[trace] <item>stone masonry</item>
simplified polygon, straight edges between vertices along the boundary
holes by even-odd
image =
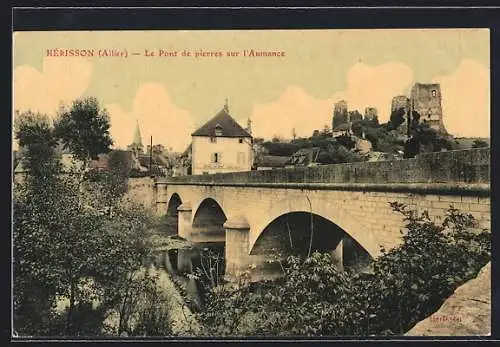
[[[380,246],[389,249],[399,244],[401,237],[400,230],[404,227],[401,215],[392,211],[389,203],[395,201],[403,203],[419,211],[427,210],[432,220],[439,222],[443,220],[446,210],[451,206],[473,215],[478,221],[480,227],[490,228],[489,148],[428,154],[415,159],[387,162],[343,164],[311,168],[182,177],[156,182],[156,208],[158,214],[165,214],[172,195],[177,194],[182,203],[190,206],[190,211],[183,210],[183,218],[179,218],[179,228],[188,239],[198,207],[208,197],[218,204],[226,218],[226,272],[230,275],[263,261],[263,257],[252,255],[253,246],[264,229],[275,219],[285,214],[295,212],[311,212],[332,222],[341,228],[355,240],[374,258],[380,254]]]

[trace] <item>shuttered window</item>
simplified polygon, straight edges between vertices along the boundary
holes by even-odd
[[[211,162],[214,163],[220,163],[221,161],[221,157],[222,157],[221,153],[212,153],[211,158]]]

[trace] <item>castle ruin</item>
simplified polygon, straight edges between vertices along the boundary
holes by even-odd
[[[417,112],[419,116],[419,124],[428,124],[430,128],[432,128],[442,133],[447,133],[444,126],[442,107],[442,98],[440,84],[436,83],[425,84],[416,82],[411,91],[410,104],[410,108],[412,112],[412,116],[413,118]]]

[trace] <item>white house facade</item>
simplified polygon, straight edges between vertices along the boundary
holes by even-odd
[[[192,134],[192,175],[247,171],[251,170],[253,162],[252,144],[253,140],[252,136],[248,131],[243,128],[232,118],[226,105],[223,109],[205,124]]]

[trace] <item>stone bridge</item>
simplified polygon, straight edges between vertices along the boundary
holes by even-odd
[[[410,160],[353,163],[301,168],[176,177],[154,182],[154,199],[157,214],[169,214],[178,218],[178,235],[194,242],[225,241],[226,277],[231,278],[250,268],[254,279],[271,276],[277,272],[268,262],[275,255],[301,254],[305,255],[314,250],[332,252],[340,269],[346,266],[363,267],[380,254],[380,246],[390,250],[401,242],[401,231],[404,227],[402,216],[391,209],[390,202],[397,201],[419,211],[427,210],[431,218],[437,222],[442,221],[450,205],[476,217],[480,227],[490,228],[490,149],[486,148],[424,154]]]

